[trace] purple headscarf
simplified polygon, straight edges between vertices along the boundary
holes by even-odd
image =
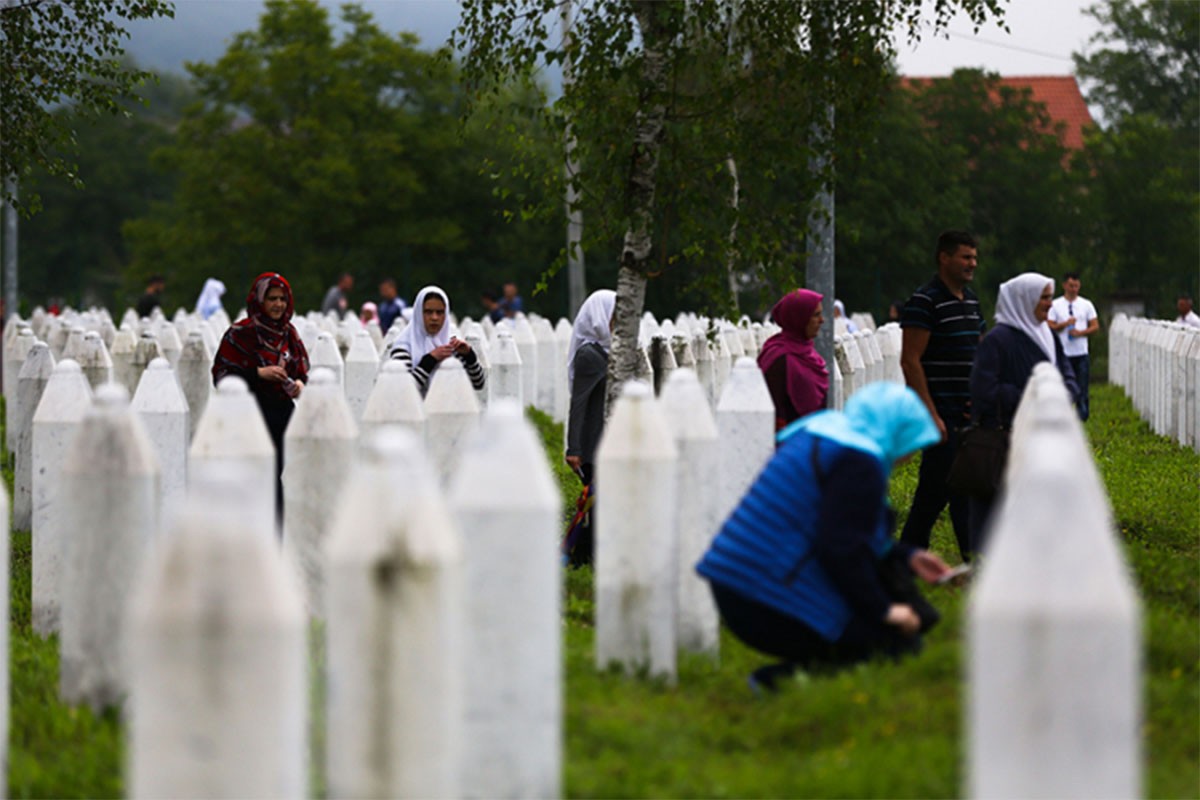
[[[776,303],[771,313],[772,318],[783,329],[765,342],[758,358],[758,366],[765,373],[771,365],[781,358],[787,358],[786,383],[788,396],[797,413],[802,416],[824,408],[829,385],[829,377],[824,360],[816,350],[812,339],[807,336],[807,326],[813,315],[820,306],[823,298],[821,294],[805,289],[799,289],[787,294]]]

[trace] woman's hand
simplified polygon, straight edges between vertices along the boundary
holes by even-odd
[[[295,399],[299,397],[304,387],[304,382],[297,380],[292,380],[285,383],[285,391],[291,399]]]
[[[455,349],[453,344],[447,344],[436,347],[430,351],[430,355],[431,355],[440,362],[454,354]]]
[[[579,473],[581,469],[581,457],[579,456],[570,455],[565,457],[565,462],[574,472]]]
[[[268,382],[283,382],[289,378],[284,367],[277,365],[257,367],[258,377],[262,380]]]
[[[950,571],[950,567],[936,555],[926,550],[915,550],[909,560],[909,565],[915,575],[927,583],[933,584],[946,573]]]
[[[889,606],[885,620],[887,624],[898,627],[904,635],[911,637],[916,635],[920,628],[920,618],[909,605],[896,603]]]
[[[455,353],[464,354],[471,351],[471,347],[466,341],[458,339],[456,336],[450,339],[449,344]]]

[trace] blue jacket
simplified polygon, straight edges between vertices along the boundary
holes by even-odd
[[[878,562],[894,547],[908,548],[890,539],[892,515],[887,503],[887,478],[895,460],[938,441],[941,436],[920,399],[909,388],[882,382],[861,389],[847,404],[845,413],[829,411],[803,417],[780,433],[780,447],[725,523],[696,570],[711,582],[798,620],[829,641],[838,641],[855,615],[877,625],[883,621],[891,601],[878,578]]]

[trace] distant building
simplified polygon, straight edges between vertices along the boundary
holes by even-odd
[[[1096,126],[1074,75],[1062,76],[1022,76],[1000,77],[998,82],[1000,86],[1016,89],[1029,89],[1032,100],[1044,106],[1052,122],[1051,127],[1046,133],[1057,133],[1060,143],[1071,152],[1083,149],[1085,130]],[[903,77],[900,84],[906,88],[914,88],[943,79],[935,77]]]

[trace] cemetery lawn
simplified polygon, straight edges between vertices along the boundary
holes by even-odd
[[[841,674],[802,676],[775,696],[759,700],[747,690],[745,675],[765,660],[723,632],[719,664],[697,657],[681,657],[676,687],[594,669],[592,574],[583,569],[567,571],[564,604],[566,729],[564,790],[571,797],[952,797],[962,795],[962,642],[965,595],[959,588],[938,588],[929,593],[945,615],[920,656],[895,665],[869,664]],[[1095,385],[1088,431],[1144,605],[1144,746],[1148,797],[1200,797],[1200,466],[1200,457],[1150,433],[1117,387]],[[11,797],[118,797],[122,795],[123,735],[117,715],[64,706],[57,701],[57,639],[41,640],[30,629],[30,534],[14,531],[11,550],[11,721],[8,792]],[[564,515],[572,515],[579,482],[561,462],[562,428],[531,411],[564,494]],[[891,497],[903,520],[916,483],[916,467],[907,464],[892,478]],[[943,520],[934,531],[934,548],[952,563],[959,561],[948,524]],[[12,473],[3,473],[11,497]]]

